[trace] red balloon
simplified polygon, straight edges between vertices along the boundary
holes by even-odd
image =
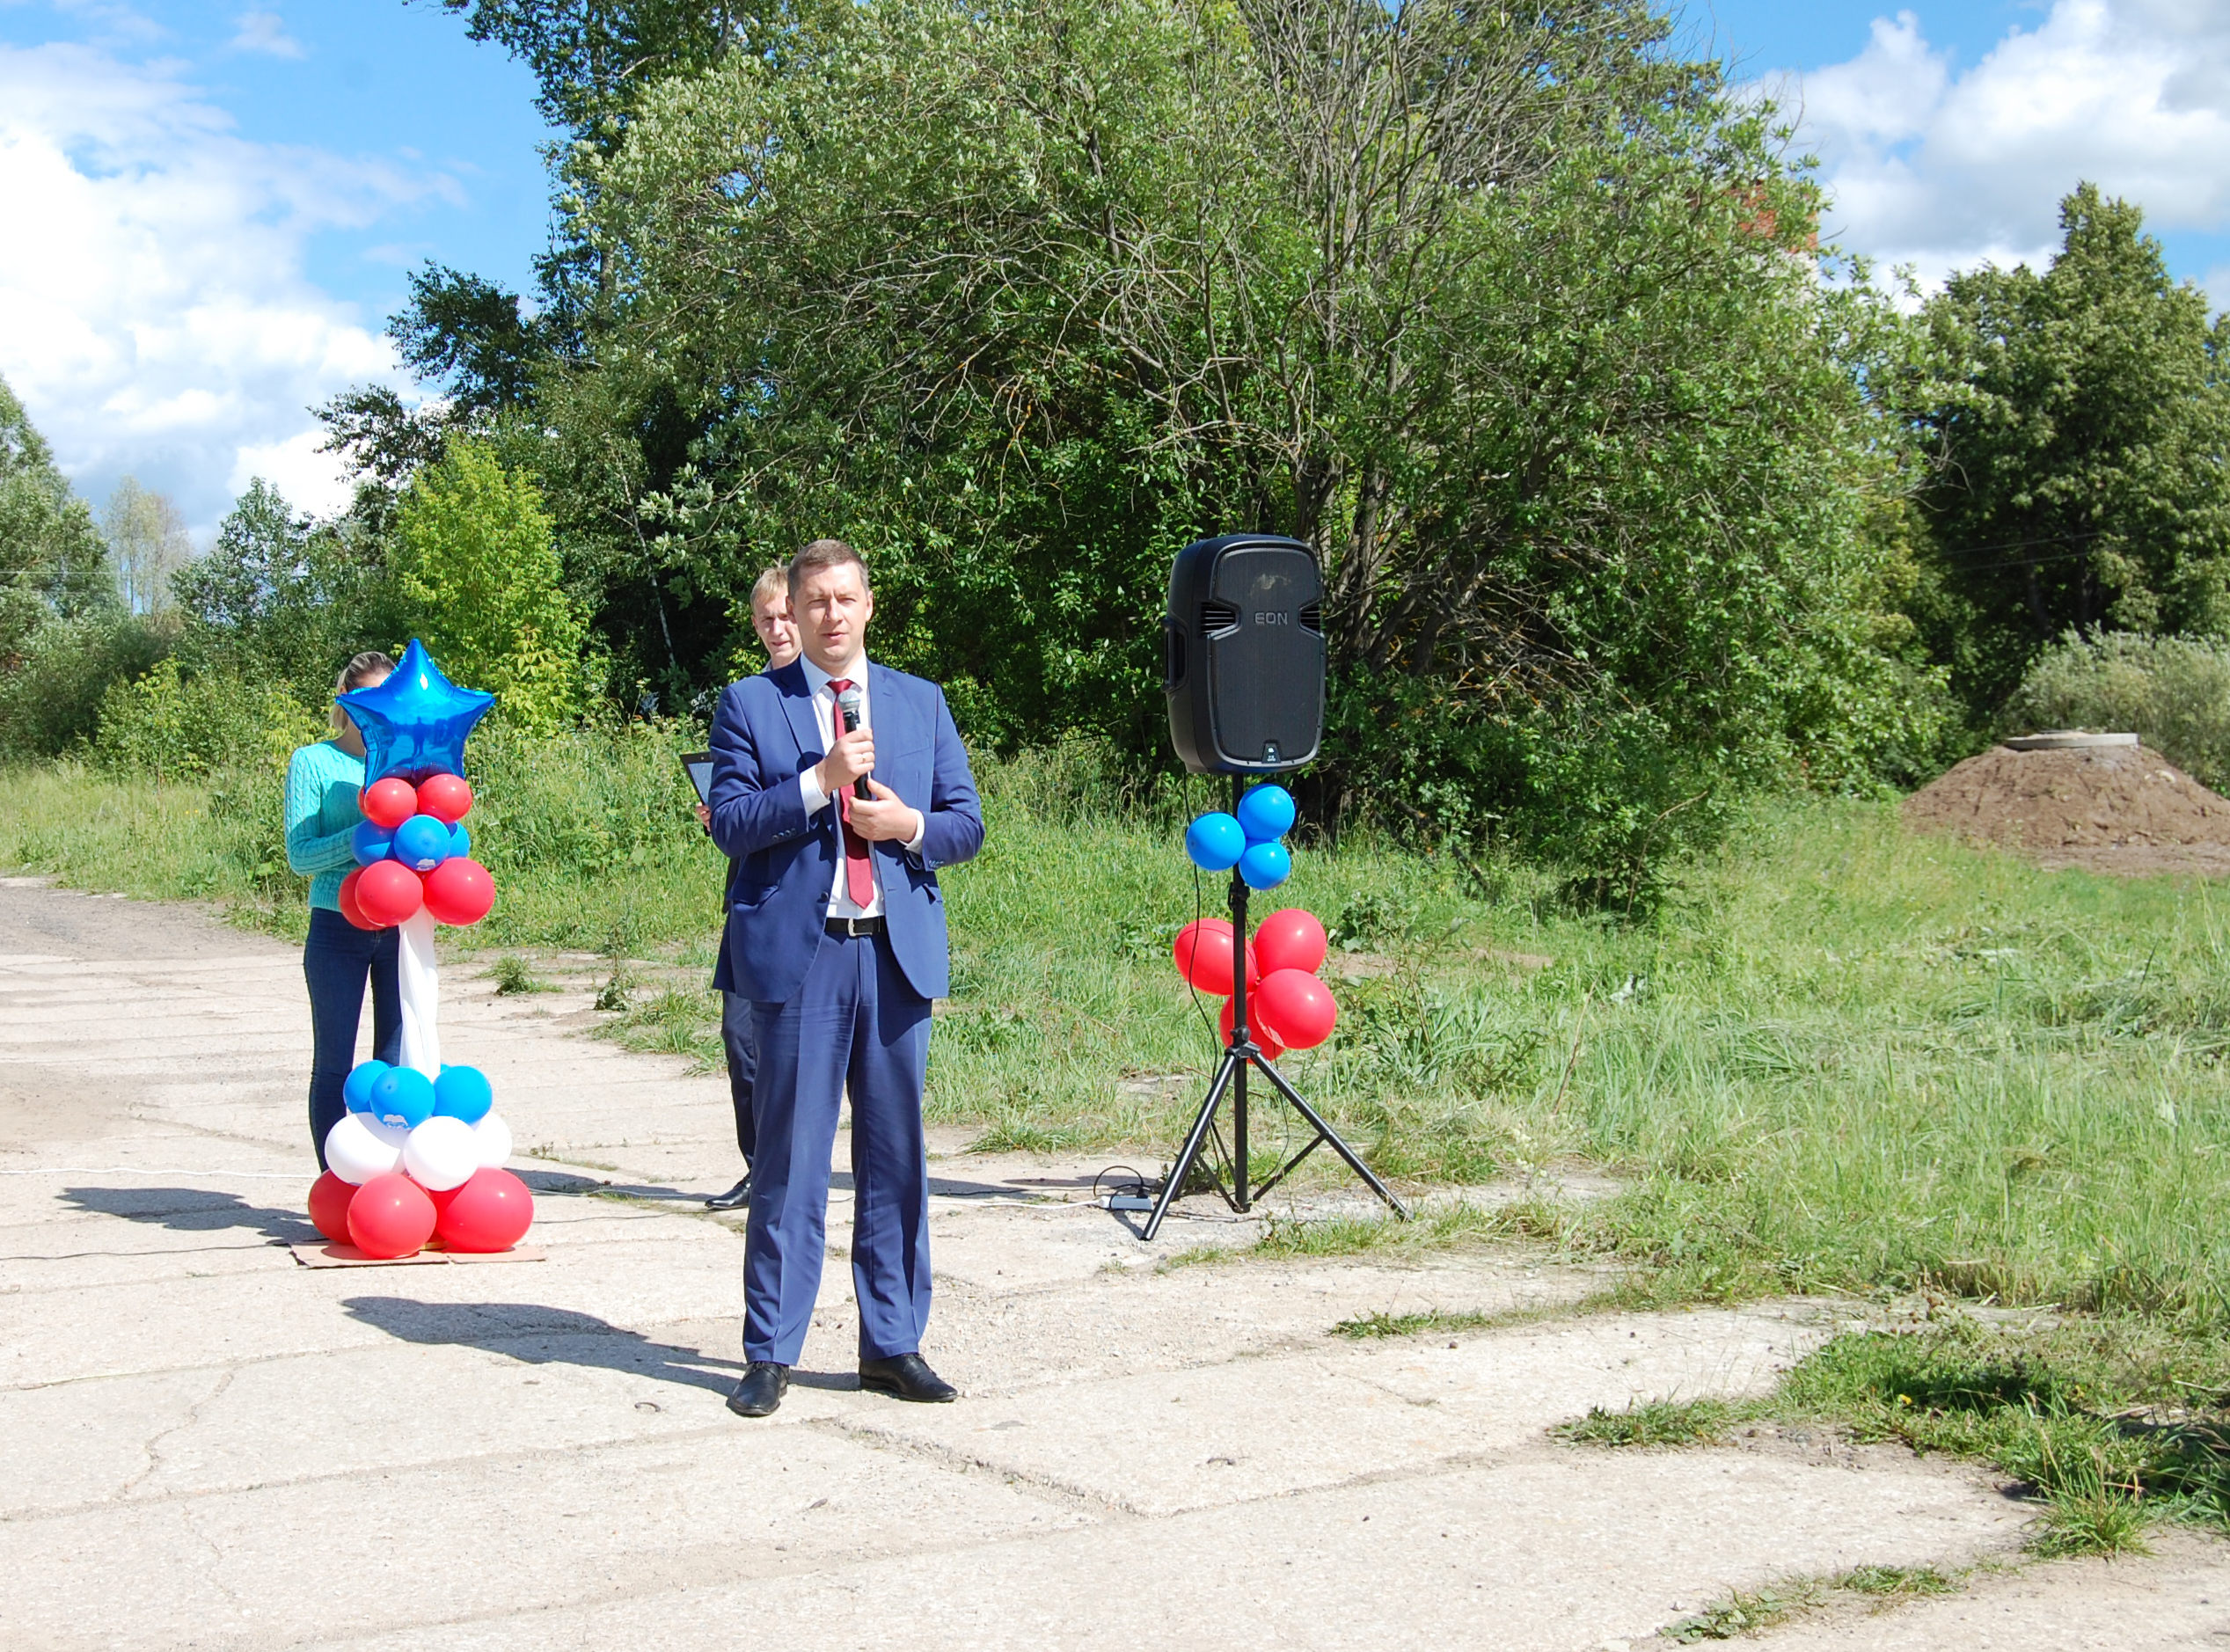
[[[1266,974],[1289,969],[1313,974],[1322,966],[1327,953],[1327,934],[1315,916],[1302,909],[1290,908],[1273,912],[1256,927],[1254,941],[1261,970]]]
[[[419,785],[416,791],[417,810],[454,825],[471,811],[474,799],[472,788],[460,776],[442,773],[431,776]]]
[[[355,888],[356,904],[373,927],[384,928],[399,925],[416,912],[424,901],[424,885],[419,874],[391,859],[378,861],[361,869]]]
[[[442,1213],[437,1232],[443,1245],[450,1250],[477,1253],[501,1252],[513,1247],[530,1228],[534,1215],[530,1191],[518,1177],[503,1169],[484,1167],[457,1189]]]
[[[1256,992],[1249,989],[1248,1026],[1250,1036],[1267,1059],[1276,1063],[1285,1052],[1285,1048],[1264,1023]],[[1220,1018],[1220,1031],[1225,1045],[1229,1044],[1235,1020],[1234,1011],[1236,999],[1226,999]]]
[[[341,882],[337,895],[339,907],[344,917],[355,926],[363,930],[376,930],[384,926],[371,921],[362,911],[356,901],[356,886],[364,868],[359,867],[347,874]]]
[[[1181,974],[1199,990],[1228,997],[1232,993],[1232,931],[1227,919],[1197,919],[1180,931],[1172,951]],[[1250,988],[1259,977],[1259,964],[1251,943],[1247,950],[1247,976]]]
[[[1265,1024],[1289,1049],[1307,1049],[1320,1044],[1330,1035],[1337,1020],[1337,1006],[1328,988],[1314,976],[1295,969],[1275,970],[1264,977],[1260,989],[1261,1012]],[[1250,998],[1250,1018],[1254,1000]]]
[[[369,1257],[393,1260],[417,1253],[435,1232],[437,1211],[426,1191],[401,1172],[391,1172],[369,1180],[358,1189],[349,1205],[347,1224],[350,1241]]]
[[[466,926],[482,920],[492,908],[495,890],[492,876],[481,864],[468,858],[455,858],[443,862],[423,878],[423,898],[426,908],[439,924]]]
[[[347,1214],[358,1189],[327,1170],[316,1181],[308,1196],[308,1214],[314,1225],[325,1238],[337,1243],[352,1243]]]
[[[378,826],[391,830],[417,811],[417,793],[409,782],[397,776],[390,776],[365,787],[361,793],[359,807],[365,817]]]

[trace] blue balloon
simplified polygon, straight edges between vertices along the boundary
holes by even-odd
[[[1291,868],[1290,856],[1282,844],[1270,840],[1253,844],[1247,847],[1238,863],[1239,876],[1250,888],[1260,891],[1276,888],[1290,878]]]
[[[485,1076],[477,1069],[467,1065],[445,1065],[434,1084],[434,1115],[457,1118],[467,1123],[476,1123],[492,1109],[492,1087]]]
[[[1227,813],[1211,812],[1196,818],[1185,831],[1185,851],[1195,865],[1208,872],[1225,871],[1238,862],[1247,844],[1239,822]]]
[[[391,1067],[369,1085],[369,1111],[381,1123],[412,1129],[434,1114],[436,1096],[433,1084],[413,1068]]]
[[[389,858],[392,844],[392,833],[367,819],[357,825],[351,833],[351,848],[359,866],[369,866],[379,860]]]
[[[449,824],[430,815],[413,815],[395,829],[393,836],[393,858],[412,869],[421,873],[430,871],[447,859],[450,852],[450,832]]]
[[[344,1081],[343,1096],[352,1112],[367,1112],[370,1110],[370,1093],[373,1085],[381,1076],[391,1070],[391,1064],[374,1058],[356,1065]]]
[[[471,835],[461,820],[450,827],[450,837],[449,859],[461,859],[470,856],[472,845]]]
[[[1273,841],[1283,837],[1294,825],[1297,811],[1293,797],[1285,788],[1274,783],[1254,786],[1245,794],[1238,806],[1237,819],[1249,844]]]
[[[464,775],[463,749],[468,735],[494,703],[493,695],[458,688],[448,680],[418,640],[413,639],[393,673],[378,685],[339,695],[336,700],[359,727],[366,742],[365,786],[394,774],[416,781],[440,771]]]

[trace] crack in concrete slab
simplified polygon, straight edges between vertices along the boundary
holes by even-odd
[[[213,1388],[190,1406],[183,1419],[150,1436],[140,1448],[147,1460],[143,1469],[125,1480],[109,1498],[99,1501],[105,1503],[128,1500],[134,1490],[157,1472],[162,1466],[162,1444],[172,1436],[197,1424],[205,1407],[216,1402],[231,1385],[237,1374],[237,1368],[227,1367]]]

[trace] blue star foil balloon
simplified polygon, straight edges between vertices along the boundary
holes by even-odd
[[[366,744],[365,786],[395,774],[416,783],[435,773],[464,774],[463,748],[472,728],[494,705],[494,695],[456,687],[420,643],[413,638],[394,672],[383,683],[339,695],[337,701],[361,729]]]

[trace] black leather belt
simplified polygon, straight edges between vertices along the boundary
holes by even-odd
[[[874,936],[884,930],[884,918],[880,916],[860,917],[833,917],[826,920],[825,930],[830,936],[844,939]]]

